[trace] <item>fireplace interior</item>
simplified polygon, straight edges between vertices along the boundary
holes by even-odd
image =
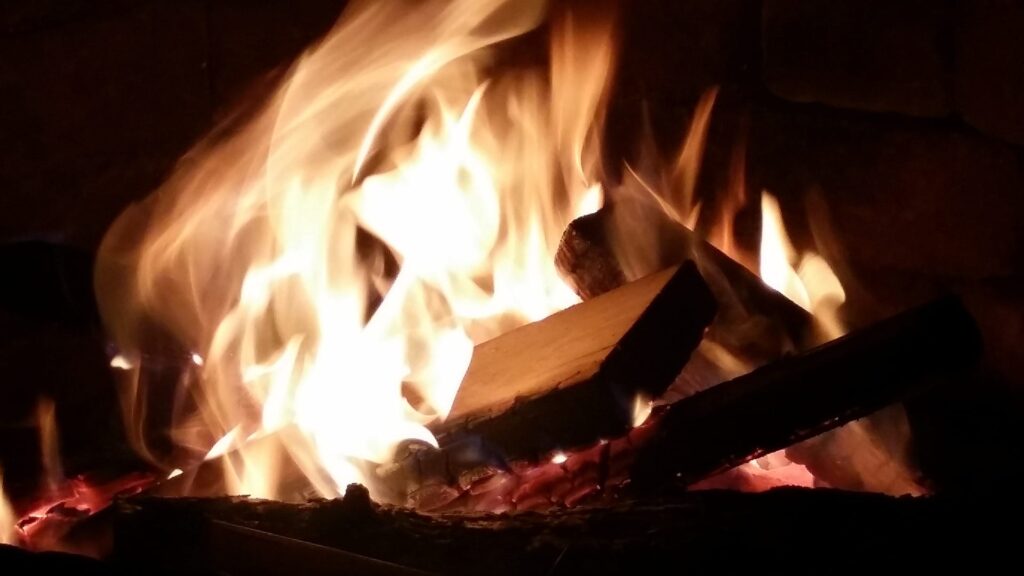
[[[0,8],[0,266],[0,567],[5,575],[53,570],[75,574],[604,574],[770,570],[805,573],[949,567],[986,571],[1015,560],[1024,429],[1024,3],[1013,0],[642,0],[635,1],[285,0],[13,0]],[[345,273],[358,280],[356,331],[333,329],[350,311]],[[516,288],[504,293],[505,253],[525,254],[512,270]],[[446,193],[467,188],[470,210]]]

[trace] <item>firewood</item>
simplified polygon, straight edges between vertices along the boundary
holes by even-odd
[[[204,541],[209,547],[210,568],[221,574],[244,574],[248,576],[289,576],[295,574],[310,576],[342,576],[356,574],[367,576],[429,576],[429,573],[336,549],[218,520],[209,521],[207,536]]]
[[[538,458],[555,449],[568,449],[623,435],[632,427],[635,396],[657,397],[673,382],[714,316],[716,304],[693,263],[689,262],[648,277],[478,345],[448,421],[435,427],[441,450],[425,449],[402,455],[397,466],[381,469],[397,501],[407,501],[410,492],[427,482],[453,481],[459,473],[497,460]],[[223,479],[234,452],[227,453],[162,484],[156,490],[160,495],[224,495]],[[309,487],[302,474],[286,465],[288,475],[284,493],[300,497]],[[275,449],[280,431],[259,440],[262,449]]]
[[[676,480],[686,484],[793,444],[917,394],[939,380],[959,376],[974,368],[980,358],[980,336],[972,318],[956,297],[947,297],[898,315],[797,356],[784,359],[680,401],[668,407],[657,423],[656,434],[638,454],[632,473],[633,485],[645,490]]]
[[[603,385],[619,388],[630,400],[637,391],[657,396],[672,381],[717,311],[715,302],[693,263],[688,263],[651,275],[480,344],[474,349],[472,361],[460,387],[448,419],[454,421],[502,412],[518,400],[545,394],[553,390],[603,380]]]
[[[360,486],[350,486],[344,499],[295,504],[234,498],[197,499],[136,498],[119,503],[115,518],[113,559],[118,566],[143,566],[151,572],[194,573],[210,564],[209,523],[219,521],[265,531],[412,568],[447,574],[611,574],[662,573],[668,565],[690,573],[720,573],[730,558],[748,558],[758,566],[785,566],[787,572],[817,574],[839,566],[852,569],[940,564],[956,557],[975,560],[999,553],[1011,558],[1017,547],[1002,548],[992,537],[1002,531],[997,522],[979,522],[984,506],[948,497],[903,498],[832,490],[776,489],[759,495],[724,491],[676,492],[645,501],[622,500],[610,506],[522,514],[425,516],[406,509],[375,505]],[[1011,512],[995,511],[1013,520]]]
[[[688,229],[673,222],[663,222],[667,218],[659,212],[652,211],[643,218],[657,220],[643,232],[657,235],[653,255],[647,255],[646,272],[675,265],[686,259],[693,259],[719,305],[719,311],[708,333],[708,338],[727,347],[732,353],[757,366],[778,357],[781,353],[807,347],[813,337],[813,320],[810,314],[781,294],[764,284],[757,276]],[[556,257],[556,264],[566,280],[583,299],[597,296],[628,282],[628,276],[617,262],[611,239],[617,229],[628,225],[617,221],[618,210],[615,205],[609,205],[594,213],[577,219],[571,223],[563,235]]]
[[[442,448],[480,442],[507,458],[534,457],[556,448],[571,448],[625,433],[632,426],[634,401],[638,394],[656,398],[674,381],[715,315],[716,303],[693,262],[684,262],[680,267],[654,274],[477,346],[448,421],[436,428]]]

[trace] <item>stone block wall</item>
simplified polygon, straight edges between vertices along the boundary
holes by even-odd
[[[1024,2],[1009,0],[764,0],[762,10],[763,73],[766,85],[776,95],[795,102],[815,102],[842,108],[940,118],[954,117],[988,135],[1020,145],[1024,144],[1024,38]]]

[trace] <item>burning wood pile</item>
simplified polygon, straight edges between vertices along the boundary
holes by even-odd
[[[127,566],[156,565],[167,571],[240,573],[619,573],[656,567],[684,553],[694,570],[714,566],[735,545],[746,554],[765,554],[794,537],[826,556],[865,531],[871,558],[900,551],[900,532],[914,530],[913,542],[948,542],[964,533],[952,520],[970,507],[926,494],[928,488],[899,453],[863,447],[865,416],[906,425],[900,403],[972,372],[982,349],[974,321],[955,296],[944,297],[845,335],[837,314],[843,287],[824,259],[811,251],[797,259],[772,196],[762,194],[760,254],[747,251],[733,225],[747,195],[741,179],[708,210],[693,192],[715,92],[700,103],[676,162],[660,162],[654,153],[615,179],[602,163],[601,138],[614,61],[614,2],[586,12],[574,3],[431,1],[353,3],[330,35],[303,56],[260,113],[199,145],[155,195],[126,211],[110,230],[97,261],[99,309],[117,349],[110,364],[124,376],[126,416],[135,446],[160,473],[160,481],[111,509],[114,557]],[[868,475],[881,458],[888,468],[871,487],[891,495],[839,491],[850,474]],[[550,36],[549,65],[538,73],[534,47]],[[790,515],[787,531],[771,535],[762,520]],[[815,444],[813,438],[842,429],[847,440]],[[152,414],[161,411],[170,425],[154,432]],[[173,401],[153,404],[160,388],[171,388]],[[831,540],[816,532],[841,519]]]

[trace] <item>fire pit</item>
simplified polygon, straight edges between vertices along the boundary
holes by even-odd
[[[637,4],[490,0],[389,0],[348,4],[330,31],[320,8],[284,43],[305,51],[267,78],[179,160],[150,195],[114,202],[119,213],[89,249],[22,239],[3,248],[15,274],[1,320],[28,336],[10,355],[33,381],[88,365],[73,387],[98,391],[73,401],[52,384],[13,399],[11,442],[3,444],[0,543],[0,562],[32,569],[190,574],[618,573],[776,568],[807,572],[999,562],[1014,552],[999,520],[1013,521],[1019,499],[1010,484],[1020,452],[1018,239],[1023,174],[1019,104],[992,95],[1008,121],[995,123],[983,95],[1024,86],[991,87],[985,66],[1010,66],[991,43],[1020,44],[1005,22],[1024,24],[1024,13],[1001,2],[898,2],[811,9],[808,2],[686,0]],[[233,46],[229,2],[209,0],[203,13],[142,7],[132,17],[149,23],[200,22],[213,44]],[[49,371],[27,368],[37,348],[50,352]]]

